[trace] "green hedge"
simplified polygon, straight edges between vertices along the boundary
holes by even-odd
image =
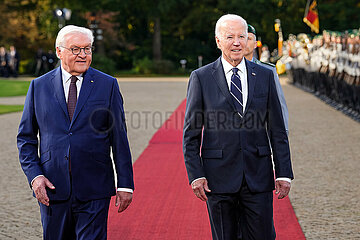
[[[149,59],[147,56],[142,59],[134,61],[134,71],[135,73],[144,74],[154,74],[152,73],[159,74],[168,74],[173,73],[175,72],[175,68],[174,63],[168,60],[156,60],[154,61]]]
[[[114,75],[116,72],[116,63],[112,59],[105,56],[101,55],[94,54],[92,60],[91,67],[95,68],[101,71],[110,75]]]

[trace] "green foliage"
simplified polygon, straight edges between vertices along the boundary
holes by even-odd
[[[0,115],[3,114],[14,112],[18,112],[23,111],[23,105],[0,105]]]
[[[94,54],[92,60],[91,66],[101,71],[110,75],[113,75],[116,71],[116,64],[112,59],[102,55]]]
[[[33,57],[36,51],[40,47],[47,49],[53,49],[54,44],[53,40],[58,29],[57,24],[57,19],[53,17],[53,13],[52,10],[55,9],[54,4],[52,4],[50,0],[36,1],[8,1],[0,4],[0,22],[2,23],[0,26],[0,45],[4,45],[8,47],[13,44],[19,51],[22,59],[27,59]]]
[[[22,81],[14,80],[16,81],[10,80],[0,80],[0,97],[17,96],[25,96],[27,93],[30,83],[29,81]]]
[[[154,73],[159,74],[169,74],[173,72],[174,72],[175,68],[173,62],[172,62],[168,60],[157,60],[153,62],[153,69]]]
[[[35,65],[35,59],[25,59],[24,61],[24,59],[20,61],[19,68],[19,74],[32,74],[34,73]]]
[[[134,61],[134,72],[137,73],[144,74],[148,74],[153,73],[153,63],[148,57],[144,57],[144,58],[137,60]]]
[[[181,58],[187,60],[187,69],[197,68],[197,56],[203,56],[203,64],[213,61],[220,55],[220,51],[216,48],[214,37],[214,27],[217,20],[223,14],[232,13],[240,15],[256,28],[258,38],[272,49],[277,48],[277,34],[274,30],[274,19],[280,19],[285,40],[290,33],[295,34],[302,33],[313,34],[310,29],[303,21],[306,4],[306,0],[199,0],[195,1],[187,0],[158,0],[154,1],[138,0],[105,0],[101,1],[93,0],[71,0],[13,1],[7,0],[0,4],[0,45],[9,46],[13,43],[18,48],[22,59],[33,59],[37,49],[41,47],[46,51],[53,48],[56,34],[58,30],[57,21],[52,12],[56,7],[62,8],[66,7],[72,10],[71,20],[65,23],[84,26],[88,26],[90,14],[95,14],[98,25],[103,31],[103,45],[107,58],[94,56],[93,66],[111,74],[116,70],[133,69],[136,73],[155,72],[163,71],[164,68],[154,69],[163,65],[175,72]],[[358,0],[320,0],[318,4],[320,27],[321,31],[325,29],[342,31],[347,29],[358,28],[360,24],[360,4]],[[155,50],[160,48],[161,58],[171,61],[173,65],[166,63],[152,64]],[[161,42],[154,41],[154,34],[160,32]],[[155,19],[160,19],[160,27],[155,27]],[[23,64],[22,72],[30,62]]]
[[[319,17],[320,27],[323,30],[343,31],[345,30],[359,28],[360,26],[360,2],[355,0],[344,0],[340,1],[326,0],[321,0],[318,4]]]
[[[153,74],[170,74],[175,72],[175,67],[173,63],[169,60],[157,60],[153,61],[148,58],[149,57],[145,57],[137,61],[136,59],[134,62],[134,66],[133,71],[138,74],[146,74],[144,75]]]

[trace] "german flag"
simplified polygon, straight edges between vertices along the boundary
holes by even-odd
[[[307,3],[305,14],[303,20],[311,29],[313,31],[316,33],[319,33],[319,20],[317,6],[317,0],[308,0]]]

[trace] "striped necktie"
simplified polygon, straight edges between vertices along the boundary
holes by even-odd
[[[75,110],[77,99],[77,92],[76,81],[78,80],[76,76],[71,76],[71,81],[68,94],[68,102],[67,104],[69,116],[70,117],[70,121],[72,121],[73,115]]]
[[[241,82],[240,77],[237,72],[238,72],[239,69],[237,68],[233,68],[232,71],[233,71],[233,75],[231,77],[231,83],[230,92],[233,97],[234,102],[236,109],[241,116],[242,118],[243,116],[243,99]]]

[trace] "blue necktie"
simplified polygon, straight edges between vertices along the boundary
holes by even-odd
[[[243,116],[243,99],[241,82],[240,77],[237,72],[238,72],[239,69],[237,68],[233,68],[232,71],[233,71],[233,75],[231,77],[231,83],[230,92],[233,97],[234,102],[236,109],[241,116],[242,118]]]

